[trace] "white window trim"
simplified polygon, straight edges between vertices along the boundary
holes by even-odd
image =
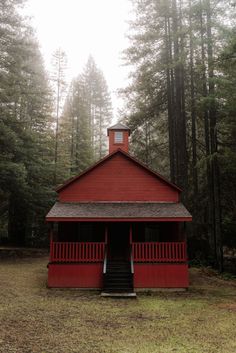
[[[123,143],[124,138],[123,136],[123,132],[121,131],[115,131],[114,138],[114,143],[118,144]]]

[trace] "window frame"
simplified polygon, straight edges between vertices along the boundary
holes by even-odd
[[[114,143],[117,144],[123,144],[124,142],[124,136],[123,131],[115,131],[114,134]]]

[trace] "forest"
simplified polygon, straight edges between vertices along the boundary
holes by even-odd
[[[224,251],[235,251],[236,245],[236,50],[235,2],[226,0],[132,0],[133,14],[128,35],[130,46],[123,51],[123,60],[129,69],[129,85],[119,90],[125,104],[116,119],[131,127],[131,152],[148,166],[164,175],[183,189],[183,201],[194,217],[188,229],[189,258],[197,262],[211,265],[222,271],[224,267]],[[106,128],[113,122],[113,112],[111,98],[104,74],[97,65],[94,58],[90,55],[83,70],[68,85],[65,78],[67,62],[66,53],[60,48],[53,55],[53,72],[46,71],[35,32],[28,19],[23,16],[20,9],[23,5],[23,0],[0,0],[0,229],[0,243],[21,246],[48,246],[48,237],[45,215],[56,198],[55,188],[68,178],[76,175],[107,154]]]

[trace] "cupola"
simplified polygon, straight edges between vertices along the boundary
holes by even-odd
[[[129,150],[129,141],[130,129],[126,126],[120,123],[116,123],[118,124],[112,126],[107,129],[107,134],[109,138],[109,154],[113,152],[118,149],[120,149],[126,152],[130,151]]]

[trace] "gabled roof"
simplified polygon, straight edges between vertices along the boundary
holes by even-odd
[[[108,160],[114,157],[115,155],[120,154],[134,162],[135,164],[144,169],[149,173],[150,173],[154,176],[163,181],[170,186],[180,192],[182,191],[178,186],[172,183],[165,178],[161,175],[145,165],[145,164],[139,161],[134,157],[120,149],[117,149],[117,150],[111,153],[103,158],[80,174],[68,180],[62,185],[56,188],[56,191],[59,192],[65,188],[72,183],[80,179],[80,178],[99,166]]]
[[[123,124],[119,123],[116,124],[112,126],[107,129],[107,133],[109,136],[109,131],[112,130],[125,130],[129,131],[129,136],[130,134],[130,128]]]
[[[143,202],[86,202],[72,203],[56,202],[45,218],[49,221],[56,218],[61,219],[102,219],[114,220],[115,219],[148,219],[152,220],[164,219],[173,221],[177,220],[191,221],[192,217],[182,203]]]

